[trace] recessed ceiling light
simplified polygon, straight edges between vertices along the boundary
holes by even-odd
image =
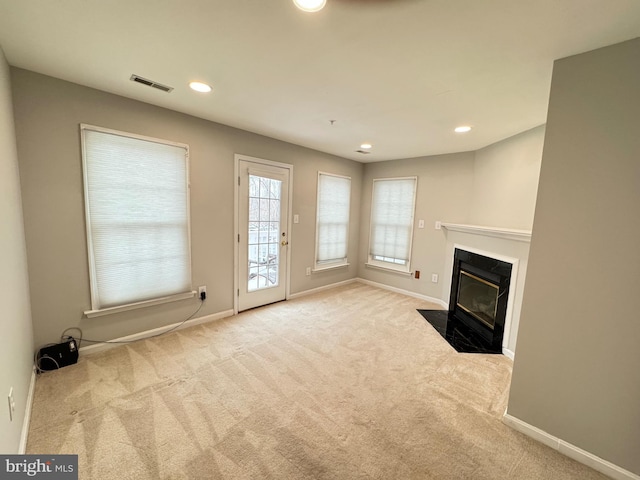
[[[211,92],[212,88],[208,85],[204,83],[200,82],[191,82],[189,85],[191,89],[192,89],[198,92],[205,93]]]
[[[322,9],[326,5],[326,0],[293,0],[293,1],[297,8],[307,12],[316,12]]]
[[[368,143],[365,143],[361,144],[360,148],[365,149],[371,149],[372,147],[372,145]]]
[[[460,126],[458,127],[457,127],[453,130],[457,133],[464,133],[468,132],[473,128],[470,126]]]

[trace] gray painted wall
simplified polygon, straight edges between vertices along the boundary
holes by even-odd
[[[554,68],[544,150],[526,283],[508,413],[519,419],[636,474],[640,474],[640,384],[638,380],[640,323],[635,303],[640,286],[640,136],[637,131],[640,108],[640,38],[631,41],[556,61]]]
[[[473,224],[518,229],[531,230],[533,222],[545,131],[544,125],[501,141],[477,151],[475,156],[471,206],[469,214],[469,223]]]
[[[91,308],[86,243],[79,124],[84,123],[190,144],[192,264],[193,286],[207,285],[208,299],[198,317],[233,309],[233,254],[234,154],[238,153],[294,165],[293,212],[300,215],[300,223],[293,226],[290,238],[292,253],[291,292],[295,293],[356,277],[357,268],[355,261],[350,267],[305,277],[305,266],[312,266],[314,257],[317,170],[352,176],[352,218],[358,219],[363,165],[358,163],[96,90],[20,69],[12,69],[16,130],[22,188],[32,301],[33,324],[37,344],[57,341],[65,328],[79,326],[89,339],[111,339],[182,321],[198,307],[198,299],[188,300],[90,319],[83,318],[83,311]],[[358,230],[352,228],[348,257],[356,260],[358,247]]]
[[[18,453],[33,363],[33,342],[27,269],[27,262],[15,135],[11,93],[9,66],[0,48],[0,220],[0,303],[2,307],[0,318],[0,330],[4,334],[0,352],[0,453]],[[11,423],[9,416],[7,397],[12,386],[16,405],[16,415]]]

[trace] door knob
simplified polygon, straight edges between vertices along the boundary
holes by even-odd
[[[285,240],[284,239],[281,243],[282,246],[286,246],[288,245],[288,241]]]

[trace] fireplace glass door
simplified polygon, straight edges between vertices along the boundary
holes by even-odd
[[[461,269],[460,273],[457,304],[460,308],[474,317],[493,330],[495,324],[498,300],[499,286],[485,280]]]

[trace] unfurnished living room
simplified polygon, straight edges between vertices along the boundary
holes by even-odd
[[[161,479],[640,479],[640,318],[634,307],[640,284],[640,134],[640,3],[636,0],[268,0],[153,1],[147,0],[0,0],[0,302],[4,308],[0,320],[0,478]]]

